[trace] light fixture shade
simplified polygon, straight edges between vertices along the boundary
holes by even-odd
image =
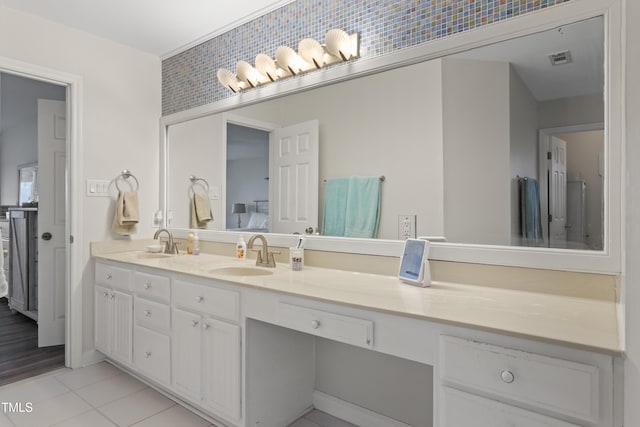
[[[352,56],[352,43],[350,37],[345,31],[338,29],[333,29],[328,31],[325,37],[325,42],[328,53],[341,58],[346,61]]]
[[[272,58],[265,54],[260,53],[256,57],[255,62],[255,66],[258,71],[269,78],[271,81],[275,81],[279,77],[278,75],[277,68],[275,62]]]
[[[311,64],[312,62],[317,68],[321,68],[324,64],[324,49],[320,43],[313,39],[309,38],[301,41],[299,44],[298,50],[301,57],[307,62]]]
[[[240,86],[236,75],[232,71],[225,69],[220,68],[217,73],[217,77],[220,83],[225,87],[231,89],[234,93],[240,91]]]
[[[307,68],[308,64],[292,49],[286,46],[280,46],[276,51],[276,60],[279,66],[295,75]]]
[[[258,71],[252,65],[245,61],[238,61],[236,65],[236,71],[238,78],[248,84],[252,87],[254,87],[261,83],[262,77]]]
[[[232,214],[242,214],[246,213],[246,205],[243,203],[234,203],[232,206]]]

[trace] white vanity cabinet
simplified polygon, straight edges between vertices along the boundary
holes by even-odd
[[[490,427],[499,426],[612,426],[611,408],[612,384],[612,358],[602,355],[588,355],[587,363],[499,346],[457,337],[442,335],[439,341],[440,352],[438,368],[440,381],[441,423],[442,427],[453,427],[467,425],[473,419],[473,425]]]
[[[148,376],[158,381],[164,385],[169,385],[171,381],[170,370],[171,366],[170,315],[169,299],[170,287],[170,281],[168,277],[136,271],[134,275],[135,291],[136,295],[134,299],[134,316],[135,320],[134,335],[134,354],[133,361],[135,367]]]
[[[197,284],[177,279],[173,285],[173,298],[174,306],[172,310],[173,323],[172,330],[173,343],[172,350],[173,387],[184,397],[198,403],[225,418],[237,422],[241,417],[241,392],[242,388],[241,361],[241,327],[236,324],[239,320],[239,299],[240,295],[238,291]]]
[[[97,263],[95,271],[95,348],[108,356],[120,362],[128,365],[132,363],[133,333],[132,329],[133,305],[133,298],[131,292],[131,274],[129,270],[106,264]]]

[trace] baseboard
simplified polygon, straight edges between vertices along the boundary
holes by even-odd
[[[401,422],[353,404],[319,391],[315,390],[313,393],[313,404],[315,408],[319,410],[359,426],[374,427],[412,427],[409,425]]]
[[[102,361],[105,360],[105,355],[96,350],[89,350],[91,351],[84,352],[82,356],[82,362],[81,367],[83,367],[97,363]]]

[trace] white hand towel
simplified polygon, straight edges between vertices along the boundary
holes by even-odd
[[[191,199],[190,208],[191,224],[191,228],[198,228],[203,229],[207,227],[207,223],[213,220],[213,216],[211,210],[210,203],[207,195],[195,193]]]
[[[112,228],[112,231],[121,235],[129,235],[137,233],[137,224],[139,220],[138,215],[138,197],[137,192],[119,192],[118,195]]]

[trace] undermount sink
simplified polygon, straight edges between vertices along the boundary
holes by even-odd
[[[258,268],[254,267],[241,267],[239,266],[235,267],[223,267],[212,269],[211,273],[224,275],[235,276],[263,276],[272,275],[273,271]]]
[[[170,257],[176,255],[171,254],[167,254],[160,252],[161,253],[145,252],[139,252],[135,254],[136,258],[141,259],[156,259]]]

